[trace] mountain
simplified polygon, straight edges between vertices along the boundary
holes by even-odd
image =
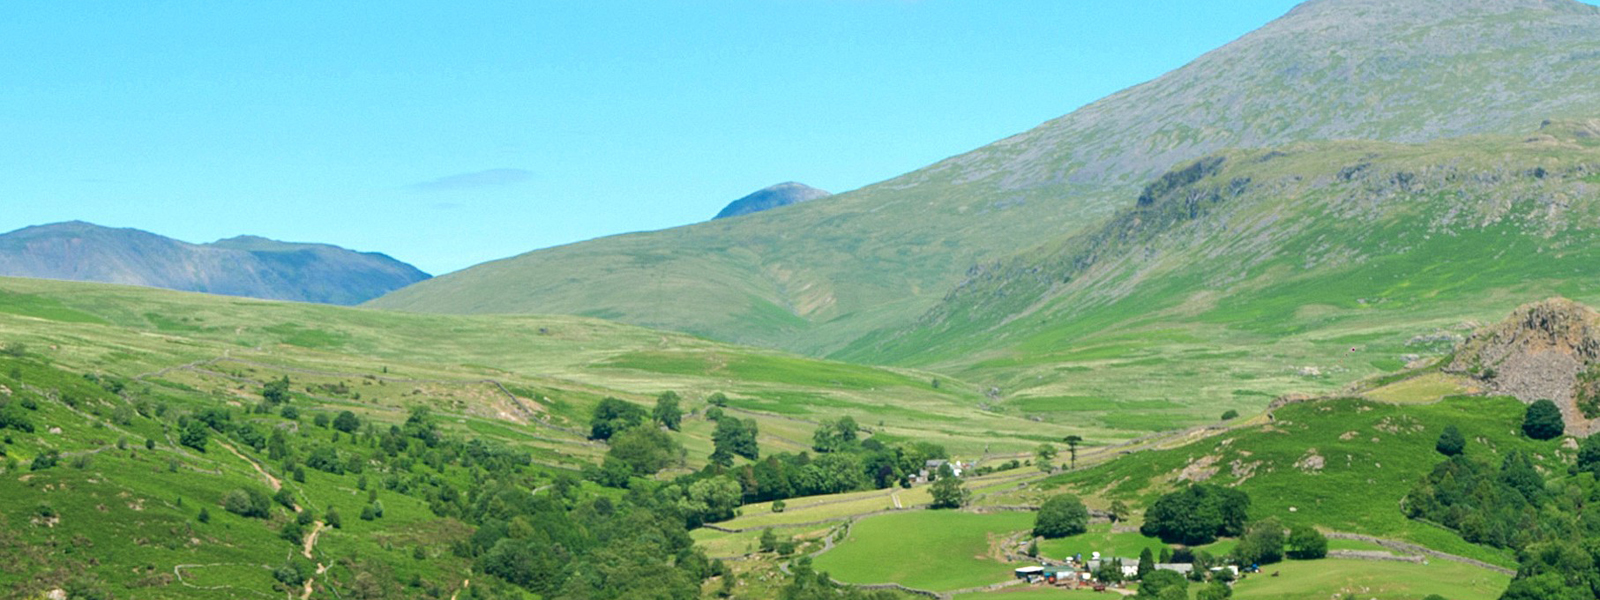
[[[115,229],[82,222],[69,222],[23,228],[0,236],[0,275],[136,285],[226,295],[344,305],[358,304],[398,288],[427,279],[428,275],[409,265],[377,253],[361,253],[329,245],[288,243],[245,235],[208,244],[192,244],[134,229]]]
[[[829,197],[832,193],[795,182],[785,182],[768,187],[743,197],[731,203],[715,216],[714,220],[756,213],[788,205]]]
[[[659,231],[616,236],[534,252],[469,268],[384,296],[372,306],[424,312],[535,312],[580,314],[817,354],[834,353],[867,331],[905,326],[932,307],[975,266],[1082,231],[1122,208],[1151,179],[1179,164],[1229,148],[1273,146],[1311,140],[1363,139],[1414,143],[1472,134],[1530,132],[1544,119],[1600,115],[1600,8],[1569,0],[1315,0],[1167,75],[1123,91],[1024,133],[863,189],[777,211]]]
[[[1350,381],[1442,358],[1483,319],[1497,320],[1518,305],[1557,294],[1592,304],[1600,296],[1600,138],[1586,135],[1596,121],[1552,122],[1537,133],[1519,136],[1479,136],[1417,144],[1373,142],[1319,142],[1215,154],[1176,168],[1126,199],[1126,207],[1099,227],[970,270],[965,280],[910,326],[872,333],[838,355],[933,367],[1004,390],[1010,406],[1046,412],[1082,405],[1081,398],[1118,398],[1108,418],[1128,419],[1127,409],[1143,405],[1150,416],[1169,406],[1231,406],[1296,390],[1335,393]]]

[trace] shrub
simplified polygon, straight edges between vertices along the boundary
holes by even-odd
[[[1522,426],[1523,431],[1528,437],[1538,440],[1549,440],[1561,436],[1564,430],[1564,422],[1558,407],[1551,400],[1538,400],[1527,407]]]
[[[330,527],[337,529],[342,529],[342,517],[335,507],[329,507],[324,516],[324,522]]]
[[[1328,540],[1323,534],[1312,527],[1304,525],[1299,525],[1292,529],[1288,539],[1288,556],[1295,559],[1301,560],[1320,559],[1326,557],[1328,550]]]
[[[1232,553],[1239,565],[1252,564],[1263,565],[1279,562],[1283,559],[1285,538],[1283,525],[1276,518],[1269,518],[1252,524]]]
[[[352,434],[359,430],[361,426],[361,420],[352,412],[347,410],[339,413],[332,421],[332,427],[337,430],[347,433]]]
[[[931,507],[936,509],[947,508],[959,508],[965,504],[970,496],[970,492],[965,487],[960,477],[942,477],[933,484],[930,489],[933,500]]]
[[[201,523],[210,523],[211,517],[208,508],[202,507],[197,516],[197,520]]]
[[[1230,409],[1221,414],[1221,421],[1227,421],[1232,420],[1241,416],[1237,410]]]
[[[58,464],[60,457],[59,451],[52,450],[35,457],[30,466],[30,470],[37,471],[53,468]]]
[[[1036,520],[1033,532],[1035,536],[1047,538],[1060,538],[1081,534],[1087,531],[1089,516],[1087,508],[1076,496],[1063,494],[1052,497],[1045,501],[1036,514]]]
[[[227,511],[243,517],[252,518],[268,518],[272,499],[265,491],[255,487],[245,487],[232,490],[225,494],[222,500],[222,505]]]
[[[1459,430],[1453,424],[1444,428],[1436,442],[1436,451],[1446,456],[1453,456],[1460,455],[1465,449],[1466,440]]]

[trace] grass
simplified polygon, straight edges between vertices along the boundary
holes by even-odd
[[[1277,517],[1290,525],[1306,523],[1327,529],[1403,539],[1439,550],[1507,566],[1516,565],[1511,553],[1468,544],[1452,532],[1406,519],[1396,507],[1411,486],[1443,459],[1432,449],[1439,432],[1447,425],[1456,425],[1470,441],[1467,455],[1494,462],[1512,449],[1539,456],[1547,468],[1565,468],[1560,440],[1541,442],[1522,438],[1516,430],[1525,406],[1511,398],[1451,397],[1432,404],[1397,405],[1354,398],[1288,405],[1277,410],[1272,423],[1239,429],[1178,448],[1132,454],[1098,466],[1054,477],[1045,486],[1061,486],[1100,501],[1122,499],[1137,507],[1179,484],[1177,477],[1188,469],[1194,477],[1244,490],[1252,497],[1251,518]],[[1322,469],[1310,467],[1310,456],[1320,457]]]
[[[1433,593],[1454,600],[1491,600],[1499,597],[1509,583],[1509,577],[1478,568],[1447,561],[1433,561],[1425,565],[1411,563],[1325,559],[1316,561],[1291,561],[1266,567],[1266,573],[1278,572],[1279,576],[1254,575],[1236,583],[1234,597],[1243,600],[1288,600],[1332,598],[1336,595],[1354,594],[1358,597],[1400,600],[1419,600]]]
[[[1461,377],[1439,373],[1431,373],[1384,386],[1365,392],[1363,396],[1382,402],[1399,404],[1431,402],[1443,397],[1473,393],[1477,391],[1473,384]]]
[[[1032,528],[1032,515],[1025,513],[978,514],[930,510],[899,513],[864,519],[854,525],[849,536],[832,550],[817,557],[814,562],[817,571],[826,571],[839,580],[854,583],[897,583],[919,589],[945,591],[985,585],[1005,581],[1014,567],[991,557],[991,545],[1009,534]]]
[[[1112,533],[1110,524],[1093,524],[1086,533],[1071,537],[1046,540],[1040,543],[1040,554],[1045,557],[1060,560],[1080,554],[1087,558],[1097,551],[1103,556],[1126,558],[1138,558],[1143,549],[1150,549],[1153,555],[1159,556],[1161,549],[1169,547],[1157,538],[1147,537],[1135,532]]]

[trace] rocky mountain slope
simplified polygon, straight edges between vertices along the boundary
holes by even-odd
[[[1336,384],[1398,368],[1420,356],[1448,353],[1464,322],[1497,319],[1519,304],[1558,294],[1592,303],[1600,295],[1600,139],[1586,135],[1594,121],[1551,122],[1533,135],[1465,138],[1410,145],[1369,142],[1306,143],[1276,149],[1225,152],[1181,166],[1127,199],[1128,206],[1099,228],[971,269],[965,281],[914,325],[875,332],[840,353],[841,357],[933,366],[999,387],[1021,406],[1058,409],[1084,397],[1227,405],[1261,394],[1335,389]]]
[[[1544,118],[1600,114],[1600,8],[1569,0],[1316,0],[1176,71],[1121,92],[1022,134],[860,190],[778,211],[660,231],[619,236],[529,253],[454,273],[382,298],[374,306],[432,312],[547,312],[583,314],[814,353],[833,352],[867,330],[904,325],[930,308],[976,263],[988,262],[1085,229],[1110,215],[1149,180],[1176,165],[1226,148],[1276,145],[1299,141],[1354,138],[1413,142],[1477,133],[1529,131]]]
[[[786,182],[764,188],[732,202],[717,214],[713,219],[721,219],[755,213],[803,202],[829,197],[832,193],[795,182]]]
[[[361,253],[329,245],[286,243],[248,235],[207,244],[192,244],[133,229],[114,229],[81,222],[70,222],[24,228],[0,236],[0,275],[135,285],[236,296],[349,305],[358,304],[398,288],[427,279],[428,275],[409,265],[378,253]]]
[[[1600,314],[1591,308],[1564,298],[1554,298],[1520,307],[1504,322],[1477,331],[1464,343],[1448,369],[1475,377],[1493,392],[1515,396],[1527,403],[1548,398],[1561,408],[1569,434],[1587,435],[1595,431],[1596,417],[1600,417],[1600,397],[1596,382],[1600,373]]]

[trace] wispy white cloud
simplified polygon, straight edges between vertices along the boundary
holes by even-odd
[[[527,181],[533,177],[533,173],[527,170],[511,168],[499,168],[481,171],[451,175],[406,186],[410,191],[427,193],[444,192],[513,185]]]

